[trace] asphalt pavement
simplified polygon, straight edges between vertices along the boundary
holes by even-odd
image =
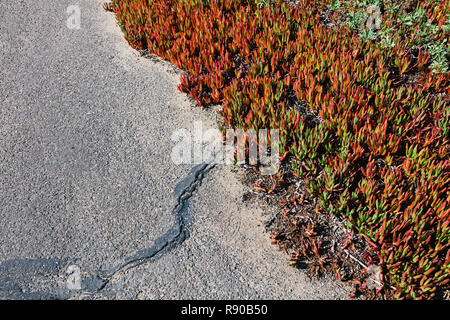
[[[203,110],[177,89],[181,72],[167,62],[142,57],[128,46],[112,14],[104,11],[100,0],[21,0],[7,0],[0,4],[0,299],[181,299],[344,299],[349,297],[349,288],[333,279],[311,280],[301,271],[288,267],[288,256],[276,250],[264,229],[264,221],[277,210],[268,207],[258,199],[243,202],[242,170],[227,165],[174,164],[171,158],[174,142],[171,137],[176,129],[192,130],[194,121],[202,121],[204,130],[216,127],[217,109]]]

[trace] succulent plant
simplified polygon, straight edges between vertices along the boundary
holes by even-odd
[[[133,48],[146,50],[170,61],[185,72],[181,77],[179,89],[189,94],[200,106],[221,103],[222,129],[230,128],[251,129],[277,128],[280,132],[280,154],[290,154],[292,171],[300,178],[305,179],[308,192],[317,198],[321,211],[346,217],[349,228],[363,236],[377,251],[371,263],[379,265],[386,283],[396,288],[397,298],[433,298],[437,289],[449,284],[450,260],[450,212],[449,109],[448,104],[449,78],[447,73],[436,74],[428,66],[430,55],[421,47],[414,53],[411,46],[414,37],[404,38],[386,33],[384,42],[366,41],[355,36],[351,28],[328,29],[322,23],[318,8],[325,9],[326,1],[300,1],[294,6],[278,0],[266,8],[257,0],[184,1],[180,0],[113,0],[111,6],[126,38]],[[431,1],[422,1],[421,8],[433,24],[444,25],[447,18],[435,9]],[[423,11],[417,11],[412,18],[403,18],[406,22],[424,19]],[[406,75],[421,71],[415,82],[404,81]],[[434,41],[440,41],[448,35],[439,31]],[[375,39],[375,34],[365,34],[366,39]],[[311,113],[316,113],[319,120],[311,120]],[[335,2],[333,8],[339,8],[344,4]],[[383,25],[390,28],[392,21]]]

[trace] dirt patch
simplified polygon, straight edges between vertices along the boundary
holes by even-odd
[[[303,180],[299,180],[289,173],[284,174],[282,181],[278,181],[278,186],[274,191],[270,191],[275,183],[273,179],[267,176],[261,176],[256,168],[246,166],[243,182],[251,189],[243,195],[243,200],[248,200],[255,197],[264,199],[269,205],[280,208],[275,215],[268,220],[265,227],[270,236],[272,243],[289,256],[292,266],[305,271],[310,277],[319,279],[325,276],[333,276],[342,281],[351,284],[353,288],[351,298],[374,299],[391,299],[393,295],[388,284],[384,283],[377,266],[371,264],[372,258],[376,253],[363,237],[350,233],[345,227],[345,221],[334,215],[324,214],[318,210],[316,200],[308,195]]]

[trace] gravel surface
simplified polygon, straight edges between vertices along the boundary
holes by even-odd
[[[262,225],[267,210],[256,200],[250,204],[240,201],[245,190],[238,178],[240,173],[231,167],[215,166],[176,165],[169,159],[174,143],[170,136],[177,127],[191,130],[194,121],[202,120],[204,129],[216,128],[215,113],[197,108],[177,88],[180,72],[168,63],[141,57],[127,45],[112,15],[103,11],[100,0],[79,0],[74,2],[63,0],[18,0],[0,2],[0,299],[71,299],[237,298],[305,299],[316,298],[348,298],[349,288],[330,280],[310,281],[299,271],[288,267],[288,258],[271,245]],[[74,290],[67,286],[67,268],[73,265],[80,269],[81,289]],[[77,4],[81,15],[80,30],[67,27],[68,7]]]

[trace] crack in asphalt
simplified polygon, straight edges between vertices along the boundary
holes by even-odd
[[[149,261],[156,256],[164,254],[175,248],[184,242],[189,236],[185,221],[187,211],[185,210],[186,204],[200,185],[206,173],[215,167],[215,164],[202,163],[192,168],[188,175],[175,186],[173,193],[176,199],[176,204],[173,210],[176,219],[173,225],[165,234],[158,238],[152,246],[138,251],[134,254],[124,259],[124,261],[106,272],[99,272],[98,278],[103,282],[95,291],[99,292],[104,289],[114,276],[121,271],[137,267]]]
[[[178,182],[174,189],[173,194],[176,200],[176,203],[172,210],[175,216],[175,221],[171,228],[164,234],[158,238],[152,246],[147,248],[136,251],[133,255],[129,256],[112,268],[106,271],[97,271],[82,280],[82,285],[81,290],[77,291],[78,294],[92,294],[97,293],[104,289],[115,275],[122,271],[137,267],[152,260],[154,258],[159,255],[159,257],[180,245],[189,237],[189,232],[186,226],[186,221],[187,215],[186,204],[201,184],[206,174],[215,167],[215,164],[203,163],[194,166],[185,178]],[[55,258],[50,259],[14,259],[6,261],[0,264],[0,298],[27,299],[59,299],[63,300],[72,298],[73,296],[67,288],[56,287],[54,293],[52,290],[36,291],[27,291],[25,288],[27,284],[32,282],[37,275],[60,275],[68,261]]]

